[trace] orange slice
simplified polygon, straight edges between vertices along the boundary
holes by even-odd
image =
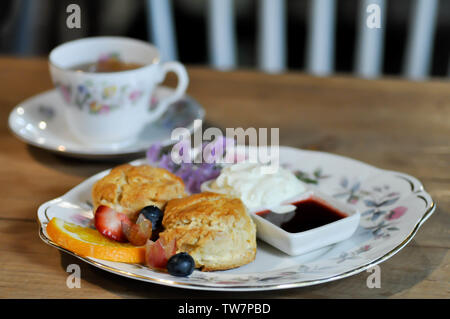
[[[46,229],[48,234],[54,242],[66,249],[71,251],[81,256],[87,256],[105,260],[130,263],[145,263],[145,246],[134,246],[128,243],[122,243],[111,240],[105,237],[96,230],[91,228],[79,226],[56,217],[54,217],[48,224]]]

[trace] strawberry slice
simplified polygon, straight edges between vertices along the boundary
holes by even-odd
[[[146,218],[141,214],[135,224],[128,221],[122,221],[122,228],[123,232],[130,243],[136,246],[141,246],[145,244],[152,234],[152,222]]]
[[[111,208],[103,205],[98,207],[95,214],[94,223],[96,229],[104,236],[110,239],[121,242],[126,242],[127,239],[122,229],[122,222],[127,223],[131,223],[126,215],[122,213],[117,212]]]
[[[147,265],[153,268],[165,268],[169,259],[172,255],[176,254],[176,244],[175,239],[168,243],[166,245],[161,238],[154,242],[148,239],[146,246],[146,258],[145,258]]]

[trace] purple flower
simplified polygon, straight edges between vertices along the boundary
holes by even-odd
[[[146,155],[147,161],[151,164],[155,164],[158,162],[162,146],[160,143],[158,143],[151,145],[151,147],[147,150]]]
[[[202,163],[199,168],[200,169],[202,173],[202,177],[204,180],[205,181],[213,179],[220,175],[221,169],[219,168],[215,165],[211,163]]]
[[[212,179],[216,178],[220,173],[220,169],[214,168],[213,164],[204,163],[197,166],[192,165],[190,171],[182,176],[177,172],[177,175],[181,177],[185,182],[187,190],[191,193],[199,193],[201,190],[201,184]]]
[[[407,207],[401,206],[399,206],[389,212],[389,214],[384,217],[388,220],[394,220],[399,218],[405,214],[407,210]]]
[[[148,150],[146,154],[147,161],[152,165],[166,169],[178,176],[184,181],[187,191],[191,193],[199,193],[201,190],[201,184],[217,177],[221,173],[221,168],[214,163],[204,163],[196,164],[183,162],[178,165],[174,163],[171,157],[171,154],[165,154],[160,157],[162,146],[159,144],[153,144]],[[182,156],[187,152],[186,154],[190,154],[190,144],[186,143],[181,145],[179,149],[179,155]]]
[[[192,194],[197,193],[201,192],[200,188],[201,184],[199,180],[196,178],[192,176],[190,176],[185,182],[186,189]]]
[[[192,173],[194,166],[192,163],[181,163],[179,168],[176,172],[177,177],[178,176],[185,181],[186,180],[187,180]]]
[[[170,171],[171,172],[175,172],[176,168],[176,164],[172,161],[171,156],[168,154],[164,154],[160,159],[158,167],[166,169]]]

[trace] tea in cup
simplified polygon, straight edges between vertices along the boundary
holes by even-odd
[[[185,94],[189,81],[185,67],[180,62],[161,62],[159,50],[151,44],[139,40],[121,37],[91,37],[68,42],[54,48],[49,55],[49,65],[53,83],[59,91],[65,105],[63,106],[68,128],[79,141],[89,146],[116,147],[133,142],[144,127],[157,119],[167,110],[168,106],[179,99]],[[172,94],[161,99],[155,107],[150,107],[152,94],[156,86],[163,81],[168,72],[174,72],[178,78],[178,84]]]

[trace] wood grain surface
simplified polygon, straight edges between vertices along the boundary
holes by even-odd
[[[331,152],[357,159],[382,168],[401,171],[414,176],[421,180],[437,204],[437,211],[421,228],[416,236],[404,249],[381,265],[381,288],[368,289],[365,282],[370,274],[366,272],[341,280],[316,286],[278,291],[237,293],[196,291],[160,286],[117,276],[88,265],[43,243],[39,238],[36,214],[39,205],[66,192],[89,176],[116,164],[120,161],[99,162],[65,158],[22,143],[9,130],[7,121],[10,110],[23,100],[52,87],[46,59],[23,59],[0,57],[0,280],[0,298],[301,298],[450,298],[449,242],[450,218],[450,81],[410,82],[398,79],[364,80],[341,76],[326,78],[318,78],[299,73],[271,75],[250,71],[221,72],[194,66],[188,68],[191,81],[188,92],[206,108],[206,124],[221,128],[232,127],[280,127],[280,144],[296,147]],[[81,289],[68,289],[66,266],[75,262],[81,266]],[[167,84],[174,85],[174,77],[169,77]]]

